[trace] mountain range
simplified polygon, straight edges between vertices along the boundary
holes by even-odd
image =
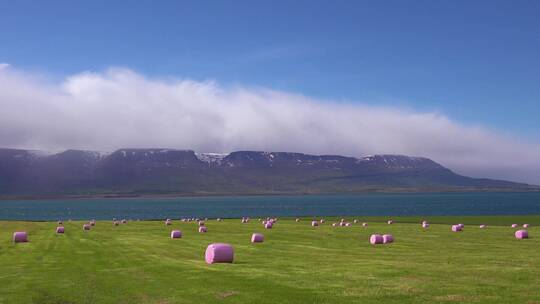
[[[499,180],[473,178],[460,175],[427,158],[398,155],[375,155],[358,158],[335,155],[314,155],[284,152],[239,151],[227,154],[197,153],[191,150],[157,149],[121,149],[111,153],[77,150],[68,150],[58,153],[48,153],[40,151],[15,149],[0,149],[0,197],[6,198],[21,197],[105,196],[170,195],[282,194],[384,192],[393,191],[539,191],[539,187],[526,184]]]

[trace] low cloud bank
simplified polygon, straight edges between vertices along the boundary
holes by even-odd
[[[35,74],[17,70],[6,64],[0,64],[0,147],[11,147],[56,150],[71,148],[111,151],[123,147],[158,147],[192,149],[202,152],[225,152],[239,150],[291,151],[318,154],[337,154],[353,156],[382,153],[411,155],[428,157],[460,173],[480,177],[498,178],[540,184],[540,145],[520,141],[518,136],[502,135],[485,128],[460,124],[439,113],[422,113],[393,108],[319,100],[295,94],[260,88],[236,87],[223,87],[211,82],[201,82],[177,79],[152,79],[127,69],[110,69],[102,73],[81,73],[56,82]]]

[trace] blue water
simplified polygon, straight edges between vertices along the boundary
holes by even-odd
[[[237,196],[213,197],[144,198],[100,199],[68,199],[0,201],[0,220],[46,220],[69,219],[110,219],[114,217],[132,219],[155,219],[189,217],[236,217],[249,216],[253,217],[278,216],[317,216],[364,215],[381,216],[391,215],[396,216],[419,215],[521,215],[540,214],[540,193],[419,193],[415,194],[379,194],[333,195],[279,196]]]
[[[38,220],[81,219],[93,218],[98,219],[124,218],[137,219],[154,219],[188,217],[236,217],[249,216],[253,217],[272,216],[318,216],[363,215],[517,215],[540,214],[540,193],[423,193],[418,194],[381,194],[335,195],[277,196],[249,196],[150,198],[96,199],[19,200],[15,201],[0,201],[0,220]]]

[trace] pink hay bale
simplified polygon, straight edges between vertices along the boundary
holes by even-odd
[[[351,223],[345,223],[346,228],[347,227],[350,227],[351,225]]]
[[[383,234],[383,242],[384,244],[391,243],[394,241],[394,237],[393,236],[389,234],[385,234],[384,236]]]
[[[483,224],[478,227],[481,229],[483,229],[487,227],[487,226]]]
[[[430,224],[426,222],[424,222],[423,224],[422,222],[422,227],[425,228],[429,228]]]
[[[96,225],[96,221],[94,220],[92,220],[89,222],[91,226],[95,226]]]
[[[203,221],[199,221],[198,225],[199,223],[199,226],[204,226],[205,224],[205,222]]]
[[[319,222],[317,221],[312,221],[311,225],[314,227],[315,227],[319,226]]]
[[[264,224],[265,229],[272,229],[273,227],[273,226],[272,222],[266,222],[265,226]]]
[[[370,238],[370,243],[374,245],[375,244],[382,244],[384,240],[383,241],[383,236],[379,234],[372,234]]]
[[[175,238],[182,238],[182,232],[179,230],[175,230],[171,231],[170,237],[174,239]]]
[[[248,221],[246,219],[242,219],[241,222],[242,223],[247,223]]]
[[[518,226],[518,224],[512,224],[511,227],[513,228],[517,228]]]
[[[389,225],[394,223],[394,221],[393,220],[389,220],[388,219],[387,224],[389,224]]]
[[[83,230],[85,230],[86,231],[91,229],[91,225],[89,224],[84,224],[83,226]]]
[[[63,234],[64,232],[64,228],[63,226],[60,226],[56,227],[56,233],[59,234]]]
[[[122,224],[126,224],[127,222],[127,220],[123,219],[121,222]]]
[[[526,230],[519,230],[515,232],[515,237],[518,239],[524,239],[528,238],[528,231]]]
[[[528,228],[531,226],[528,224],[523,224],[522,228],[523,227],[524,228]]]
[[[14,232],[13,235],[13,242],[15,243],[28,242],[28,237],[26,232]]]
[[[369,225],[365,222],[363,223],[362,224],[363,227],[367,227]]]
[[[220,243],[213,243],[208,246],[205,253],[205,260],[207,264],[222,263],[232,263],[234,258],[234,252],[233,248],[230,244]]]
[[[253,233],[251,238],[251,242],[254,243],[258,242],[262,242],[264,241],[264,237],[263,234],[259,233]]]
[[[200,226],[199,229],[199,233],[206,233],[207,231],[207,227],[205,226]]]
[[[462,231],[462,227],[459,225],[452,225],[451,230],[454,232],[460,232]]]
[[[461,223],[457,225],[460,226],[462,230],[464,228],[464,224]]]
[[[346,225],[346,223],[344,222],[340,222],[339,225],[340,226],[342,227]]]

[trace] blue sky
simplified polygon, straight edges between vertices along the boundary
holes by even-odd
[[[519,134],[528,140],[539,141],[540,128],[540,1],[266,1],[146,1],[126,2],[118,1],[0,1],[0,61],[21,69],[43,72],[61,77],[86,70],[100,71],[112,66],[128,67],[146,75],[167,75],[198,80],[211,79],[226,85],[258,86],[294,92],[318,98],[387,105],[396,105],[421,111],[438,111],[466,124],[481,124],[497,130]]]

